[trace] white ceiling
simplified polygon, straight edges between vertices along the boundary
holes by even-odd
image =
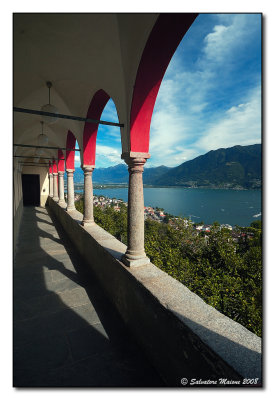
[[[159,14],[34,14],[14,14],[14,56],[13,60],[14,74],[14,106],[39,110],[41,106],[48,103],[48,89],[45,82],[51,81],[53,85],[51,92],[51,103],[57,107],[60,113],[85,117],[91,100],[95,92],[100,89],[104,89],[113,100],[116,106],[120,122],[126,124],[121,130],[123,151],[127,151],[129,147],[128,131],[131,100],[135,78],[142,52],[151,30]],[[41,132],[40,121],[42,117],[14,112],[14,143],[27,144],[37,144],[37,137]],[[66,147],[66,136],[69,129],[74,133],[81,149],[84,123],[61,119],[56,123],[45,127],[45,132],[49,138],[49,146]],[[16,147],[15,154],[34,155],[34,149]],[[57,156],[57,150],[47,150],[43,156]]]

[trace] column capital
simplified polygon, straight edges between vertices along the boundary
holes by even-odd
[[[128,167],[128,171],[131,173],[143,173],[144,169],[144,165],[146,162],[149,157],[150,159],[150,154],[148,153],[130,152],[128,153],[122,153],[121,158],[127,163]]]
[[[66,172],[68,177],[73,177],[74,173],[75,170],[73,169],[67,169]]]
[[[130,151],[128,152],[124,152],[121,154],[121,158],[125,160],[129,158],[143,158],[148,159],[152,156],[148,153],[140,152],[134,152]]]
[[[58,176],[58,172],[53,172],[53,176]]]
[[[82,167],[81,167],[85,175],[86,174],[90,174],[94,171],[95,167],[95,165],[82,165]]]
[[[64,175],[65,172],[63,171],[58,171],[58,175],[60,176]]]
[[[139,157],[140,158],[133,158],[129,157],[124,159],[128,166],[128,170],[130,174],[135,173],[143,173],[144,169],[144,165],[148,159]]]

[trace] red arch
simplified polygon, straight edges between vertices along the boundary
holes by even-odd
[[[98,124],[89,123],[85,123],[83,135],[83,165],[95,165],[96,149],[96,141],[98,129]],[[104,90],[100,89],[95,94],[90,104],[87,114],[87,118],[95,119],[99,120],[104,108],[110,97]]]
[[[63,153],[61,149],[58,149],[58,171],[63,172],[64,172],[64,167],[65,161]]]
[[[52,174],[53,170],[52,172],[52,166],[50,160],[49,163],[49,174]]]
[[[74,170],[75,168],[75,151],[73,150],[70,151],[66,150],[66,169],[70,169]],[[70,131],[68,131],[66,144],[66,148],[69,149],[75,149],[76,139],[72,132]]]
[[[57,173],[58,172],[57,169],[57,165],[55,160],[53,157],[52,164],[52,169],[53,173]]]
[[[188,13],[189,14],[180,13],[172,14],[160,14],[152,30],[143,52],[136,78],[132,100],[130,120],[130,151],[149,153],[149,134],[152,115],[156,99],[162,79],[173,55],[182,38],[196,18],[198,14]]]

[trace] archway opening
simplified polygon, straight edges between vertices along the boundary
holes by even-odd
[[[122,163],[121,156],[121,136],[119,127],[104,125],[99,125],[97,133],[96,150],[96,169],[101,168],[105,168],[116,165]],[[101,115],[101,120],[106,121],[111,121],[119,124],[118,116],[115,104],[110,97],[104,108]]]

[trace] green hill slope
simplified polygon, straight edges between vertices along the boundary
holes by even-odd
[[[171,169],[153,182],[156,185],[161,185],[172,186],[177,185],[189,187],[228,187],[261,188],[261,144],[246,146],[236,146],[229,148],[222,148],[217,150],[213,150],[192,160],[185,162],[179,166]]]

